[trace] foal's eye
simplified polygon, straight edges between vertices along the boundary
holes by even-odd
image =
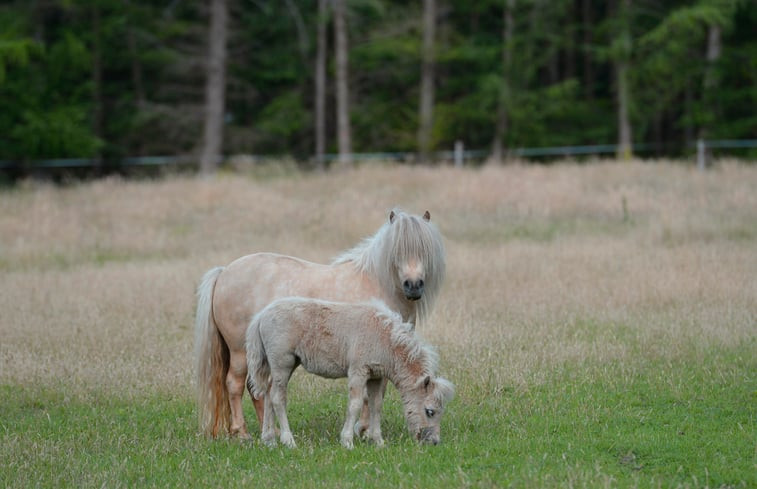
[[[427,417],[430,418],[434,417],[435,413],[436,414],[434,410],[426,408],[425,411]]]

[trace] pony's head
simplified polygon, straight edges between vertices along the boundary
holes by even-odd
[[[383,272],[386,286],[390,286],[408,301],[415,302],[422,317],[430,311],[430,306],[438,293],[445,274],[445,254],[442,239],[437,229],[430,221],[430,214],[427,210],[423,216],[411,215],[398,210],[392,210],[389,215],[388,223],[382,228],[384,245],[382,251]]]
[[[445,274],[445,252],[441,236],[436,227],[430,222],[431,218],[427,210],[423,216],[414,215],[395,209],[390,212],[388,220],[375,234],[337,258],[334,263],[354,262],[362,271],[374,276],[388,294],[404,301],[416,310],[421,321],[430,313],[433,302],[440,290]]]
[[[403,402],[408,429],[412,437],[421,443],[427,443],[435,445],[441,443],[440,426],[445,406],[454,396],[454,385],[445,379],[437,377],[426,376],[420,378],[415,386],[410,392],[403,396]]]

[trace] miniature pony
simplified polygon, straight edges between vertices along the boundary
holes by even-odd
[[[353,428],[367,394],[370,417],[366,435],[379,446],[383,445],[380,426],[380,417],[382,398],[379,393],[382,378],[388,378],[399,391],[410,435],[420,442],[437,444],[441,441],[440,424],[446,403],[453,397],[454,387],[448,380],[434,376],[439,358],[431,347],[419,341],[412,331],[412,325],[402,321],[402,317],[377,300],[370,303],[342,303],[295,297],[275,300],[254,317],[246,333],[246,346],[250,388],[256,398],[265,397],[262,439],[268,445],[275,445],[274,413],[279,422],[281,443],[289,447],[295,447],[286,412],[287,385],[293,371],[301,364],[308,372],[327,378],[348,378],[349,396],[347,415],[340,437],[341,444],[350,450],[353,446]]]
[[[393,209],[388,219],[375,234],[343,253],[330,264],[312,263],[298,258],[271,253],[258,253],[241,257],[225,267],[216,267],[206,273],[199,287],[195,328],[195,359],[198,411],[201,431],[214,438],[224,433],[243,438],[250,438],[241,407],[247,370],[244,347],[246,331],[252,317],[275,299],[291,296],[299,296],[357,303],[378,298],[400,314],[406,322],[421,324],[429,314],[441,288],[445,273],[445,254],[441,235],[432,223],[429,212],[419,216]],[[262,424],[264,406],[262,400],[253,399],[258,419]],[[366,422],[361,422],[361,430],[365,428]]]

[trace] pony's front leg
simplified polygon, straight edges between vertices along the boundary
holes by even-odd
[[[287,394],[287,387],[288,379],[278,379],[274,378],[270,391],[270,398],[273,409],[279,422],[280,430],[280,441],[286,446],[290,448],[295,448],[296,446],[288,421],[286,410]]]
[[[360,413],[364,400],[364,393],[366,386],[366,380],[364,376],[360,375],[350,375],[348,380],[349,392],[349,396],[347,413],[347,417],[340,436],[341,444],[348,449],[353,449],[353,427]]]
[[[247,366],[245,352],[231,352],[229,370],[226,377],[226,383],[229,396],[229,400],[231,413],[230,436],[237,436],[243,439],[250,439],[251,437],[247,430],[242,407],[242,402],[243,396],[246,386]]]
[[[366,389],[367,393],[367,401],[370,414],[367,436],[374,441],[377,446],[382,447],[384,443],[381,432],[381,413],[383,401],[382,390],[382,383],[383,379],[371,379],[367,381]],[[384,382],[384,389],[386,385]]]
[[[370,400],[370,395],[368,395],[365,400],[362,411],[360,416],[360,420],[354,427],[355,434],[359,436],[367,435],[370,436],[367,431],[370,427],[372,414],[371,413],[372,408]],[[382,404],[388,380],[385,377],[380,380],[378,391],[376,393],[376,401],[380,405]]]

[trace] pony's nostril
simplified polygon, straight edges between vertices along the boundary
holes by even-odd
[[[403,283],[403,287],[407,289],[408,288],[410,288],[410,284],[409,280],[405,280]]]
[[[419,280],[418,283],[418,288],[422,288],[424,286],[424,282],[423,280]]]

